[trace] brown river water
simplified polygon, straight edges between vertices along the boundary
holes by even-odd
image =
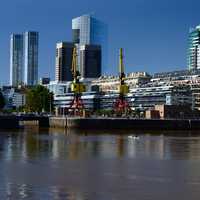
[[[28,128],[24,130],[10,131],[0,131],[0,200],[16,200],[20,199],[35,200],[47,200],[51,199],[60,200],[149,200],[200,200],[200,132],[191,133],[189,132],[166,132],[120,131],[116,130],[110,131],[101,131],[87,130],[89,131],[46,129],[41,130]]]

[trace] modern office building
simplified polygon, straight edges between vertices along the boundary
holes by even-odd
[[[81,76],[84,78],[97,78],[101,76],[101,56],[102,58],[101,51],[101,46],[97,45],[81,45],[80,48],[80,68]]]
[[[74,45],[73,43],[65,42],[59,42],[61,43],[57,43],[56,48],[56,58],[55,75],[55,80],[58,81],[72,81],[72,73],[71,71],[72,67],[72,63],[73,53]]]
[[[188,46],[187,57],[188,67],[190,70],[193,69],[199,69],[200,67],[200,25],[199,25],[192,29],[190,29],[188,42]]]
[[[25,85],[33,86],[34,85],[38,84],[38,55],[39,37],[39,33],[37,32],[26,32],[24,38],[25,36],[25,70],[24,79]]]
[[[192,92],[189,85],[176,85],[163,83],[163,84],[154,85],[154,84],[145,85],[141,87],[131,89],[129,94],[128,95],[129,98],[131,103],[130,104],[133,109],[146,110],[154,108],[155,105],[189,105],[192,109],[194,104],[192,96]]]
[[[24,67],[23,58],[23,54],[24,50],[23,45],[23,34],[12,34],[10,40],[10,85],[16,87],[21,84],[23,83],[23,69],[24,71],[23,65]]]
[[[54,94],[54,101],[55,109],[57,114],[66,114],[71,105],[74,98],[74,94],[71,91],[71,83],[69,82],[62,82],[52,81],[47,85],[46,86],[49,90],[51,92]],[[84,108],[88,110],[94,110],[99,108],[99,100],[98,95],[99,97],[97,90],[96,92],[92,86],[91,88],[91,84],[87,82],[84,82],[84,85],[86,85],[87,91],[88,92],[84,92],[81,98],[82,98],[84,104]]]
[[[107,48],[108,42],[108,31],[107,26],[106,24],[90,15],[84,15],[73,19],[72,22],[72,27],[73,41],[75,44],[84,45],[100,45],[102,50],[102,66],[103,70],[107,67],[108,53],[108,46]],[[80,63],[80,62],[81,61],[77,62]]]

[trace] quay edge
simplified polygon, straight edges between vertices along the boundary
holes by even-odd
[[[18,129],[19,127],[19,123],[18,119],[14,116],[0,116],[0,129]]]
[[[200,120],[186,119],[136,119],[114,118],[87,118],[71,117],[67,118],[63,117],[51,117],[49,122],[50,126],[50,127],[67,128],[89,129],[121,129],[152,130],[200,130]]]

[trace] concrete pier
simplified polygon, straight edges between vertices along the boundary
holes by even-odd
[[[60,117],[62,118],[55,117],[57,118],[51,118],[50,121],[50,126],[53,127],[68,128],[89,129],[120,129],[151,130],[200,130],[200,120],[178,119],[168,119],[164,120],[154,119],[156,120],[150,119],[136,119],[114,118],[66,118]]]
[[[137,119],[129,118],[131,119],[125,118],[89,118],[71,117],[65,118],[67,117],[27,117],[5,116],[0,116],[0,129],[14,129],[19,128],[20,121],[25,124],[28,123],[34,124],[36,126],[47,128],[49,127],[60,128],[67,128],[90,129],[120,129],[124,130],[128,129],[137,130],[200,130],[200,119],[196,120],[191,119],[166,119],[162,120],[158,119]]]

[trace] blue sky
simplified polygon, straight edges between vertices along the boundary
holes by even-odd
[[[187,40],[189,28],[200,24],[200,11],[199,13],[200,4],[200,0],[1,0],[0,9],[0,84],[6,84],[9,80],[9,41],[11,33],[20,33],[29,30],[40,31],[39,66],[39,76],[49,76],[54,80],[55,56],[55,48],[56,42],[63,41],[71,41],[71,19],[80,15],[90,13],[94,13],[96,17],[108,24],[109,30],[109,64],[104,70],[104,72],[111,73],[116,73],[117,69],[118,55],[118,48],[123,47],[125,50],[125,62],[127,72],[136,71],[146,71],[152,73],[158,71],[166,71],[186,68],[186,58]]]

